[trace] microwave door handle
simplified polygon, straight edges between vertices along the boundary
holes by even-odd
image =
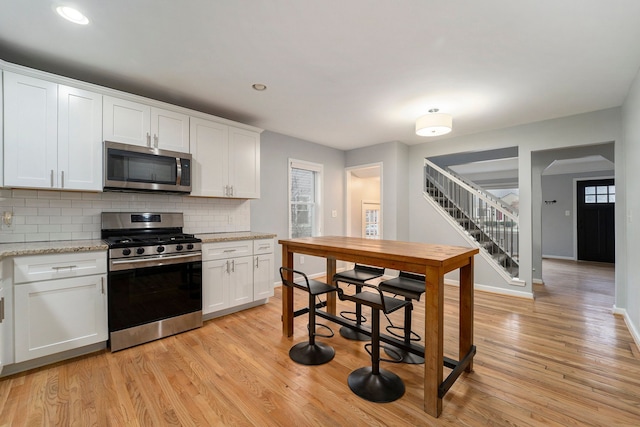
[[[180,158],[176,158],[177,172],[177,185],[179,186],[181,185],[182,177],[182,169],[181,160]]]

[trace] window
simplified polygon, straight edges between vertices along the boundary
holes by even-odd
[[[297,160],[289,159],[289,234],[291,238],[306,237],[317,236],[321,234],[321,187],[323,166],[319,164]]]
[[[615,185],[601,185],[597,186],[588,186],[584,188],[584,203],[589,204],[594,204],[615,203]]]

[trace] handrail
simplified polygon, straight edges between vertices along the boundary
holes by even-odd
[[[488,195],[480,188],[476,188],[453,174],[425,159],[425,171],[424,192],[434,197],[439,197],[439,205],[459,222],[461,226],[492,254],[503,267],[512,273],[518,266],[517,262],[519,246],[518,221],[518,214],[507,208]],[[431,192],[435,190],[435,195]]]
[[[518,214],[513,212],[505,207],[501,204],[496,202],[494,198],[487,195],[480,189],[473,187],[463,180],[438,166],[429,160],[425,159],[424,161],[425,165],[435,170],[446,177],[450,180],[456,182],[459,186],[483,200],[502,212],[511,219],[517,222],[518,220]]]
[[[473,181],[465,177],[460,175],[451,169],[446,167],[445,171],[452,176],[465,183],[477,191],[481,192],[485,196],[492,200],[500,206],[505,210],[514,214],[514,215],[518,215],[518,211],[511,206],[504,203],[501,199],[486,191],[479,185]]]

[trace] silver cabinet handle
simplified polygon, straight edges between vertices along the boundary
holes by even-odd
[[[227,260],[226,263],[226,273],[229,274],[230,274],[230,269],[229,271],[230,265],[229,260]]]
[[[255,268],[258,269],[259,267],[259,257],[256,256],[256,261]]]
[[[151,147],[151,139],[150,139],[151,137],[149,132],[148,131],[146,135],[147,141],[147,146],[150,147]]]
[[[104,296],[105,293],[104,284],[104,277],[101,277],[101,292]]]
[[[61,171],[61,188],[64,188],[64,171]]]
[[[5,306],[4,308],[5,302],[5,298],[3,297],[1,298],[0,299],[0,323],[2,323],[5,317]]]
[[[53,188],[54,186],[54,171],[52,168],[50,176],[51,187]]]
[[[159,144],[159,138],[155,133],[154,136],[154,144],[155,148],[158,148]]]
[[[52,269],[57,271],[63,269],[68,269],[70,270],[77,267],[76,265],[70,265],[66,266],[57,266],[51,267]]]
[[[226,253],[231,253],[236,251],[236,249],[227,249],[222,252]]]
[[[225,196],[227,196],[228,198],[229,194],[229,186],[227,185],[225,185]]]
[[[234,194],[234,189],[232,184],[230,187],[230,196],[232,196],[233,198]]]
[[[232,270],[230,271],[235,272],[235,260],[232,260],[231,262]]]

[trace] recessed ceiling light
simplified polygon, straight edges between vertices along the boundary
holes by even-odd
[[[267,89],[267,86],[263,84],[257,83],[252,85],[252,88],[258,91],[263,91]]]
[[[66,6],[60,6],[55,9],[59,15],[71,22],[82,25],[86,25],[89,23],[89,19],[83,14],[81,12],[74,8]]]

